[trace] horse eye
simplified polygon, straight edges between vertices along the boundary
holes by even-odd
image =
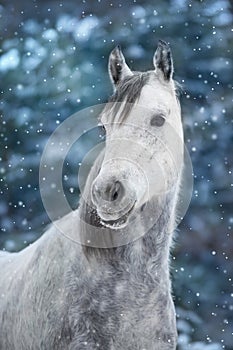
[[[165,119],[163,115],[162,114],[158,114],[158,115],[153,116],[150,122],[151,126],[161,127],[165,122]]]

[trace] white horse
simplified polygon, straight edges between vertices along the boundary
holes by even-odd
[[[130,70],[119,47],[112,51],[109,58],[109,73],[114,86],[114,93],[109,103],[101,114],[101,120],[106,130],[106,147],[93,166],[87,180],[83,198],[78,209],[64,217],[50,227],[35,243],[18,253],[0,253],[0,350],[7,350],[65,350],[95,350],[170,350],[176,348],[177,333],[169,270],[169,255],[175,223],[176,210],[183,160],[183,135],[179,104],[173,79],[173,65],[170,49],[165,42],[160,41],[153,60],[155,69],[147,72],[134,72]],[[97,236],[100,232],[105,232],[109,238],[98,245],[84,244]],[[60,234],[60,231],[67,233],[72,239]],[[76,244],[72,241],[81,239],[82,244]]]

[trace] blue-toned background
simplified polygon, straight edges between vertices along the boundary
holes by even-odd
[[[108,54],[117,43],[121,45],[130,67],[137,70],[152,69],[152,57],[159,38],[170,42],[175,63],[175,79],[183,85],[184,92],[181,98],[186,144],[190,152],[195,173],[193,198],[188,212],[177,233],[177,243],[172,256],[173,264],[172,272],[175,302],[177,307],[180,349],[202,350],[233,349],[233,239],[232,235],[233,217],[233,132],[232,113],[233,85],[233,8],[229,0],[120,1],[97,0],[91,1],[67,1],[17,0],[3,1],[0,7],[0,158],[0,215],[1,221],[0,248],[10,251],[20,250],[40,236],[48,221],[42,203],[38,186],[39,178],[38,174],[40,158],[45,144],[49,136],[62,121],[73,113],[85,107],[106,101],[112,92],[107,71]],[[84,138],[81,143],[82,150],[73,161],[65,165],[64,186],[71,202],[76,204],[79,192],[76,183],[76,176],[82,153],[89,141]]]

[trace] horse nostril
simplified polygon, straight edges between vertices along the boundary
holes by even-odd
[[[123,190],[123,188],[122,184],[118,181],[114,183],[111,187],[109,195],[109,200],[112,201],[116,201],[120,195]]]
[[[118,181],[114,181],[112,182],[107,182],[109,183],[105,184],[105,188],[103,190],[102,195],[102,199],[111,202],[121,199],[123,194],[123,185]]]
[[[93,199],[96,204],[102,201],[114,202],[119,201],[123,198],[124,194],[124,188],[121,182],[117,181],[113,180],[115,181],[108,182],[98,186],[97,186],[96,182],[93,186],[92,191],[92,195]]]
[[[112,197],[113,201],[115,201],[118,197],[118,192],[114,192],[113,196]]]

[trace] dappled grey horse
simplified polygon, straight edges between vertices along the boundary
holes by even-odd
[[[85,349],[118,350],[168,350],[176,348],[177,332],[169,272],[169,257],[172,237],[176,222],[176,209],[179,191],[183,158],[183,136],[179,102],[176,93],[176,85],[172,78],[173,72],[172,56],[168,45],[164,42],[160,41],[153,60],[155,70],[144,72],[133,72],[127,65],[119,46],[111,52],[109,59],[109,72],[114,88],[113,95],[101,114],[101,121],[106,131],[106,145],[104,150],[97,158],[89,174],[82,199],[78,209],[52,224],[48,230],[35,243],[18,253],[0,252],[0,350],[47,350],[58,349],[81,350]],[[107,235],[99,245],[90,242],[103,231]]]

